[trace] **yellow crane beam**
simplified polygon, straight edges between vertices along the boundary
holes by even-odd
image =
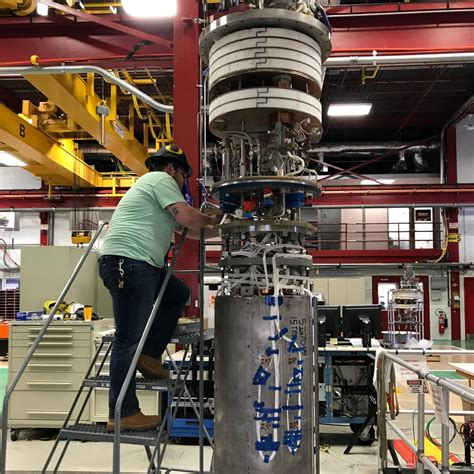
[[[73,186],[92,187],[101,187],[103,183],[102,176],[90,166],[85,163],[76,153],[74,142],[69,139],[54,140],[0,103],[0,142],[17,151],[21,158],[27,165],[25,169],[52,184],[61,184]]]
[[[116,103],[116,92],[109,100],[110,114],[105,118],[104,128],[105,133],[102,137],[101,121],[96,112],[96,108],[102,101],[94,92],[92,75],[88,75],[87,83],[79,75],[70,74],[62,75],[29,75],[24,78],[44,94],[47,98],[51,100],[76,123],[93,137],[101,143],[101,138],[105,138],[103,146],[132,171],[140,176],[147,171],[144,162],[147,156],[147,149],[134,138],[132,133],[117,119],[115,107]]]

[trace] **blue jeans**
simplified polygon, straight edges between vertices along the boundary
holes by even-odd
[[[125,257],[106,255],[99,258],[99,275],[112,296],[114,318],[116,327],[116,333],[111,353],[110,368],[109,415],[113,418],[117,399],[160,288],[166,273],[165,269],[152,266],[146,262]],[[142,352],[159,360],[171,338],[190,295],[190,290],[183,282],[174,276],[171,276],[158,311]],[[139,409],[139,404],[136,394],[135,377],[132,377],[121,408],[121,416],[124,417],[136,414]],[[119,288],[119,259],[123,259],[122,267],[124,271],[123,278],[123,287]]]

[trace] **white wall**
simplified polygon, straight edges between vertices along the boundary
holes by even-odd
[[[18,223],[19,222],[18,230],[7,230],[0,228],[0,239],[2,239],[9,245],[15,247],[8,250],[12,257],[17,263],[21,263],[21,247],[40,246],[40,223],[39,212],[17,212]],[[71,242],[71,212],[67,211],[56,211],[54,215],[54,229],[50,228],[50,235],[52,235],[53,240],[52,244],[56,246],[75,246]],[[11,269],[6,269],[3,260],[3,255],[0,251],[0,278],[14,277],[17,273],[12,273]],[[112,209],[96,212],[94,218],[99,220],[99,222],[105,221],[109,222],[113,213]],[[95,245],[94,251],[98,251],[102,244],[108,228],[105,228]],[[7,260],[11,267],[14,267],[13,263]]]
[[[460,252],[460,262],[474,262],[474,207],[460,209],[459,214],[459,231],[461,235],[461,240],[459,248]],[[474,162],[473,167],[474,169]]]
[[[469,122],[469,116],[466,116],[456,127],[456,144],[457,166],[457,177],[458,183],[474,183],[474,127],[469,127],[469,123],[474,124],[474,118],[471,118],[471,122]]]
[[[0,190],[5,190],[20,189],[24,190],[39,189],[41,188],[41,179],[24,170],[23,168],[19,167],[0,167]]]

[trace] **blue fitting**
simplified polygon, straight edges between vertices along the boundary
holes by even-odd
[[[270,347],[268,347],[265,352],[267,356],[270,356],[279,354],[279,349],[273,349]]]
[[[257,370],[254,376],[252,381],[253,385],[266,385],[266,384],[268,380],[271,375],[271,373],[267,371],[260,365]]]
[[[287,194],[285,203],[288,208],[292,208],[303,207],[305,202],[305,197],[304,193],[300,192],[297,192],[293,193]]]
[[[276,320],[277,320],[277,316],[275,315],[271,315],[267,316],[263,316],[263,320],[267,321]]]
[[[269,435],[262,438],[261,441],[257,441],[255,442],[255,446],[257,451],[270,451],[275,452],[273,451],[278,451],[280,446],[280,442],[276,441],[273,441],[273,439],[271,435]]]
[[[265,304],[268,306],[275,306],[275,297],[273,296],[266,296],[265,299]],[[279,306],[283,304],[283,296],[278,296],[278,304]]]
[[[303,376],[304,370],[303,368],[294,368],[293,371],[293,377],[295,378],[299,377],[300,378]]]
[[[297,411],[305,409],[303,405],[285,405],[281,408],[285,411]]]

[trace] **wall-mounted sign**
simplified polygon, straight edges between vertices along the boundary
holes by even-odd
[[[449,233],[448,236],[448,242],[460,242],[461,240],[461,234],[457,233]]]
[[[432,222],[432,209],[430,208],[419,208],[414,210],[415,214],[414,216],[415,218],[415,222]]]

